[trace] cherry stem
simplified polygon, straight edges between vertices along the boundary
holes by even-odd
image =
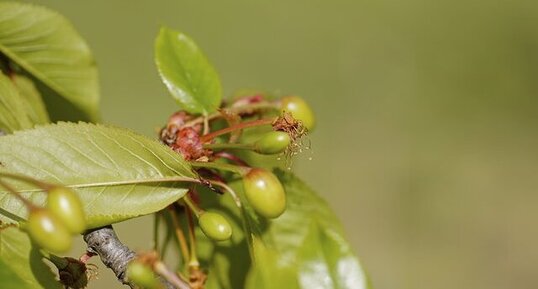
[[[183,259],[185,262],[190,259],[189,251],[187,247],[187,242],[183,231],[180,226],[178,217],[176,211],[171,207],[170,206],[169,212],[171,216],[172,222],[174,226],[174,230],[181,250]]]
[[[188,220],[188,227],[190,246],[191,251],[190,254],[189,267],[194,268],[199,268],[199,262],[197,258],[196,247],[196,242],[194,228],[194,223],[192,213],[190,208],[187,208],[186,212]]]
[[[277,103],[271,102],[262,102],[258,103],[245,105],[239,107],[235,107],[223,108],[233,113],[238,113],[238,114],[266,109],[278,109]],[[193,126],[202,123],[207,120],[209,121],[223,117],[223,114],[220,112],[216,112],[206,116],[201,116],[194,119],[186,123],[185,126]]]
[[[196,168],[204,168],[215,169],[223,171],[227,171],[232,172],[238,174],[242,176],[246,175],[251,169],[250,167],[246,166],[240,166],[229,164],[224,163],[206,162],[190,162],[191,166],[192,166]]]
[[[86,264],[92,257],[97,255],[97,254],[90,252],[85,252],[84,254],[79,257],[79,261],[81,261],[81,262]]]
[[[17,228],[17,225],[16,225],[12,223],[7,224],[5,223],[0,222],[0,231],[1,231],[8,228]]]
[[[190,198],[187,194],[183,198],[184,203],[188,206],[188,210],[189,209],[194,213],[197,218],[203,213],[203,210],[198,207]]]
[[[13,195],[23,203],[30,211],[38,209],[37,207],[25,198],[21,196],[19,192],[17,191],[10,185],[1,180],[0,181],[0,186],[4,187],[7,191]]]
[[[241,212],[242,216],[241,220],[244,231],[246,232],[250,231],[248,221],[247,213],[245,209],[246,208],[242,206],[241,200],[240,198],[232,188],[225,183],[223,182],[210,180],[210,184],[220,187],[224,190],[230,194],[236,205]],[[253,238],[251,234],[247,234],[246,240],[249,245],[248,248],[253,262],[254,260],[253,242],[252,238]]]
[[[223,151],[217,153],[215,153],[214,156],[219,158],[223,158],[234,162],[238,165],[244,167],[248,167],[248,164],[240,158],[237,156],[227,152]]]
[[[153,250],[157,252],[159,252],[159,242],[161,214],[161,212],[157,212],[154,214],[153,233]]]
[[[153,264],[153,268],[154,272],[161,276],[174,286],[179,289],[191,289],[190,285],[184,280],[167,268],[165,264],[160,261],[158,261]]]
[[[240,198],[239,197],[232,188],[225,183],[220,181],[212,180],[208,181],[213,185],[221,188],[225,191],[228,192],[234,201],[237,207],[240,208],[242,207]]]
[[[204,144],[203,147],[204,149],[219,150],[235,149],[248,150],[252,150],[255,148],[253,144],[232,143],[215,143],[213,144]]]
[[[52,188],[56,186],[51,184],[50,184],[34,179],[33,178],[22,175],[4,172],[0,172],[0,176],[2,176],[8,178],[19,180],[36,186],[46,191],[50,190]]]
[[[200,142],[204,143],[208,142],[219,136],[238,130],[244,129],[246,128],[260,126],[272,124],[274,121],[274,119],[260,119],[258,120],[248,121],[240,123],[236,125],[224,128],[225,129],[218,130],[200,137]]]
[[[208,134],[210,129],[209,124],[209,120],[207,116],[206,116],[204,117],[203,118],[203,133],[204,135]]]

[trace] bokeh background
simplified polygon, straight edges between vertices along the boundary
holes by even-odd
[[[538,281],[538,62],[538,2],[534,0],[357,0],[353,1],[283,0],[264,1],[254,0],[214,1],[186,0],[121,1],[99,0],[39,0],[26,2],[44,4],[67,16],[91,45],[100,68],[103,118],[106,122],[128,127],[151,136],[176,107],[158,78],[153,62],[153,41],[161,23],[190,34],[204,51],[220,73],[227,95],[242,87],[260,88],[302,95],[311,103],[317,115],[318,126],[311,138],[315,152],[313,161],[301,159],[295,163],[295,170],[329,201],[347,228],[349,239],[368,271],[376,289],[511,288],[536,288]],[[119,236],[134,248],[144,249],[150,246],[150,219],[143,218],[117,225]],[[100,279],[89,288],[122,288],[107,269],[101,268]]]

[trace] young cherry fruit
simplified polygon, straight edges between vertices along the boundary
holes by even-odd
[[[47,207],[55,216],[61,220],[72,234],[80,234],[85,230],[86,226],[84,213],[82,203],[76,194],[70,189],[61,186],[57,186],[49,190],[47,198]]]
[[[245,195],[249,203],[258,214],[267,218],[275,218],[281,215],[285,211],[286,205],[286,198],[284,189],[276,176],[272,173],[266,170],[258,168],[252,168],[243,178],[243,183],[245,191]]]
[[[126,274],[128,280],[141,288],[149,289],[153,289],[162,288],[161,284],[156,277],[156,276],[149,266],[141,263],[136,260],[133,260],[128,264]]]
[[[281,109],[290,113],[291,113],[294,118],[301,121],[306,128],[310,131],[314,130],[315,124],[315,119],[314,114],[308,103],[304,101],[301,97],[297,96],[286,96],[281,99]]]
[[[282,152],[290,145],[291,139],[288,133],[281,131],[272,131],[267,133],[254,143],[255,151],[261,154],[277,154]]]
[[[44,209],[35,209],[30,212],[27,222],[26,229],[32,240],[45,250],[55,253],[66,253],[71,247],[72,243],[71,234],[64,224],[64,223],[48,210]]]
[[[211,239],[218,241],[222,241],[227,240],[231,237],[232,233],[232,229],[230,224],[225,217],[220,214],[212,212],[202,212],[199,217],[199,224],[201,229],[206,236]]]

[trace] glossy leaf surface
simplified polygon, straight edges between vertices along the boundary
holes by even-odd
[[[218,74],[192,39],[185,34],[165,27],[162,27],[155,43],[155,61],[160,75],[164,83],[175,100],[180,104],[181,108],[191,113],[207,114],[216,111],[220,104],[222,96],[222,90]]]
[[[0,137],[0,171],[4,171],[29,176],[36,179],[53,183],[63,184],[72,188],[79,196],[84,206],[88,228],[102,226],[157,211],[185,195],[184,183],[177,183],[178,177],[191,178],[195,176],[189,165],[181,156],[162,144],[127,130],[113,127],[83,123],[59,123]],[[5,191],[0,190],[0,220],[10,223],[19,218],[26,218],[27,213],[25,207]],[[13,186],[34,203],[41,206],[45,203],[46,195],[30,185],[20,182],[12,182]]]
[[[53,119],[74,120],[96,120],[98,116],[99,92],[97,71],[93,57],[87,44],[73,27],[69,21],[57,13],[46,8],[30,4],[15,2],[0,2],[0,53],[19,66],[28,74],[38,80],[38,84]]]
[[[367,278],[352,250],[343,235],[343,230],[339,221],[329,207],[326,202],[295,176],[280,169],[277,174],[284,187],[288,197],[288,205],[284,214],[273,221],[263,236],[269,250],[273,250],[270,256],[277,255],[276,261],[272,263],[275,271],[279,274],[289,275],[289,271],[294,270],[298,288],[305,289],[353,289],[370,288]],[[265,260],[257,259],[256,264],[266,264]],[[276,284],[264,283],[268,289]],[[294,288],[283,284],[279,284],[287,288]]]

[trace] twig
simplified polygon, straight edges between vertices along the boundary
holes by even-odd
[[[111,225],[107,226],[85,232],[84,236],[84,240],[88,245],[87,250],[89,253],[99,255],[103,263],[114,272],[119,281],[133,288],[137,287],[127,279],[126,273],[126,269],[129,262],[136,257],[136,253],[123,244],[118,238]],[[173,289],[177,288],[184,289],[190,289],[190,287],[177,287],[165,279],[161,278],[160,280],[167,289]]]

